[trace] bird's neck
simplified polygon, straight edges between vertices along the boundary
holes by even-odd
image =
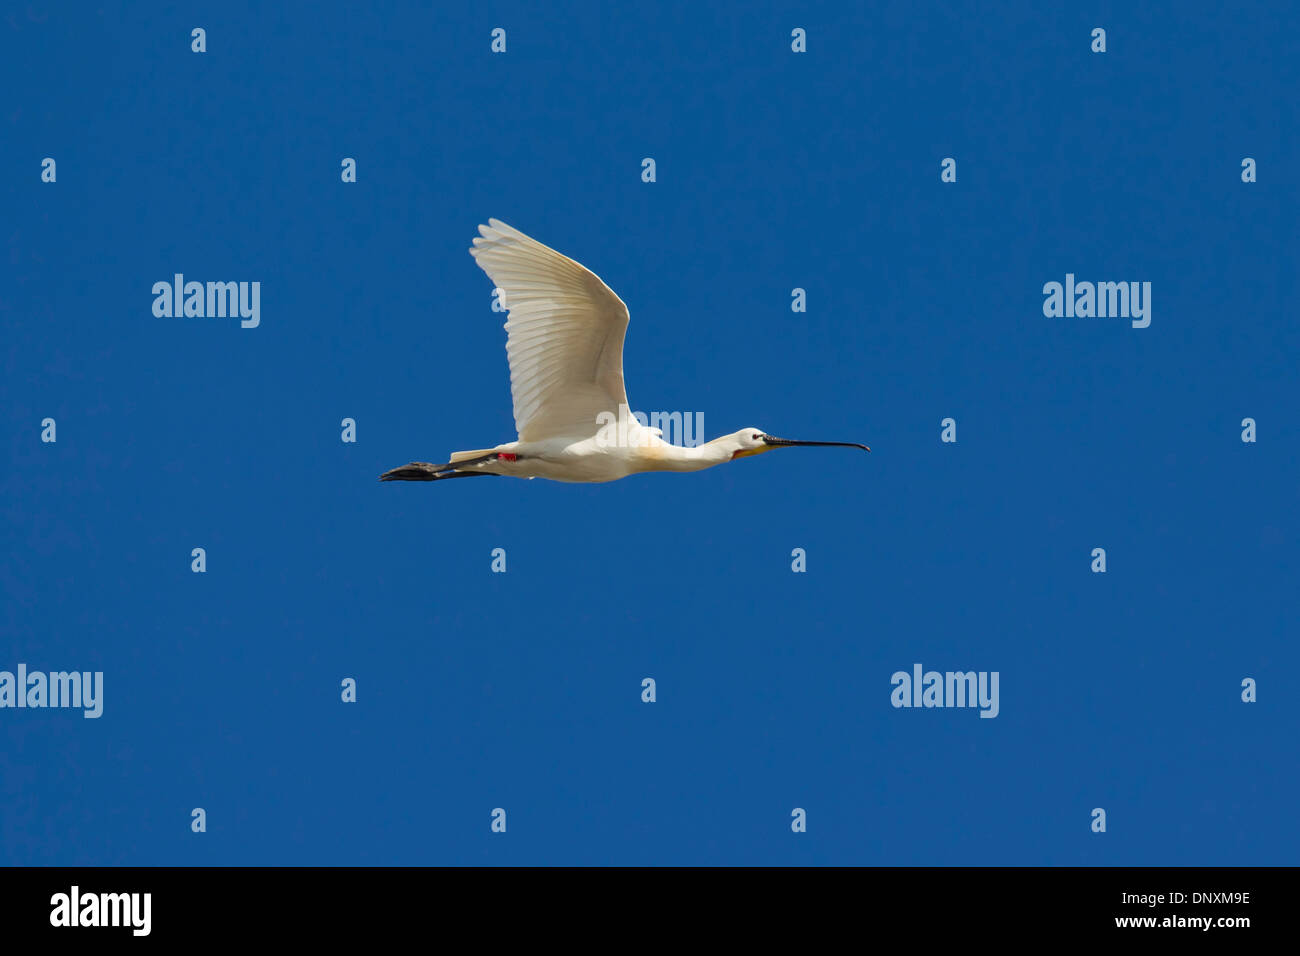
[[[691,472],[705,469],[731,460],[736,449],[735,441],[729,436],[724,436],[698,446],[686,447],[664,443],[648,450],[648,470],[657,470],[683,472]]]

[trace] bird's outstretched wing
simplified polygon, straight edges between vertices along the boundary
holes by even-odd
[[[597,433],[600,412],[617,413],[627,402],[622,367],[622,351],[629,315],[626,305],[589,269],[494,218],[482,226],[470,253],[504,295],[507,311],[507,348],[516,427],[521,441],[536,441],[559,436],[591,436]]]

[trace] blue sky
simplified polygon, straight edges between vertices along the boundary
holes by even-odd
[[[103,671],[105,713],[0,708],[0,862],[8,864],[1295,864],[1297,557],[1297,14],[1280,4],[956,4],[374,4],[111,4],[24,4],[2,19],[4,209],[0,669]],[[635,409],[701,411],[710,437],[751,425],[788,437],[869,442],[874,453],[792,449],[686,476],[657,474],[590,486],[534,481],[378,484],[381,470],[514,439],[503,332],[468,243],[494,215],[594,269],[630,306],[625,375]],[[892,673],[924,668],[999,672],[1000,713],[891,707]],[[153,316],[151,286],[180,272],[197,281],[260,281],[261,322]],[[1151,282],[1151,323],[1043,316],[1043,285],[1070,274],[1082,280]],[[340,182],[342,158],[357,159],[357,183]],[[1092,28],[1107,29],[1107,52],[1090,52]],[[190,52],[192,28],[206,29],[207,53]],[[492,28],[506,29],[507,52],[490,53]],[[957,182],[940,182],[942,158],[957,160]],[[1257,160],[1258,182],[1241,182],[1242,158]],[[807,833],[791,832],[791,809],[807,810]],[[488,830],[495,807],[507,810],[507,833]],[[506,549],[507,573],[490,572],[492,549]],[[340,701],[342,678],[357,680],[358,701]],[[790,51],[793,28],[807,30],[807,53]],[[790,311],[793,288],[807,290],[807,313]],[[193,808],[207,811],[207,833],[190,832]]]

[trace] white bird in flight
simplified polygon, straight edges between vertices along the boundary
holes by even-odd
[[[432,481],[481,475],[499,475],[576,482],[605,482],[648,471],[691,472],[787,446],[835,446],[871,449],[860,443],[801,441],[777,438],[751,426],[692,448],[664,442],[660,429],[640,424],[630,413],[623,378],[622,355],[629,314],[626,305],[599,277],[578,263],[496,219],[489,219],[469,252],[502,292],[508,313],[506,346],[518,440],[490,448],[455,452],[447,463],[413,462],[380,475],[380,480]]]

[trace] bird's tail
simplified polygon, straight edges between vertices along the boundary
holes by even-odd
[[[455,452],[451,453],[450,464],[462,464],[467,462],[472,459],[482,460],[488,460],[496,457],[496,452],[492,449],[482,449],[478,450],[474,450]]]

